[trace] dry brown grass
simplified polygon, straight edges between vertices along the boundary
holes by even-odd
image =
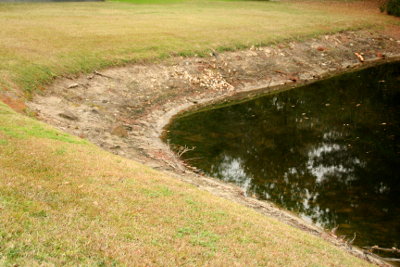
[[[86,142],[59,132],[43,124],[18,114],[0,104],[0,266],[68,265],[101,266],[107,265],[138,266],[173,266],[177,265],[218,266],[327,266],[365,266],[366,263],[329,244],[323,240],[259,214],[252,210],[209,194],[140,164],[108,153]]]
[[[362,2],[349,3],[324,1],[294,2],[237,1],[223,2],[197,0],[165,5],[138,5],[116,2],[90,3],[62,3],[0,4],[0,88],[9,90],[18,88],[30,91],[36,89],[56,76],[64,74],[82,72],[117,64],[165,57],[171,55],[180,55],[205,54],[208,49],[226,50],[255,45],[263,45],[290,39],[299,39],[330,32],[364,27],[379,26],[400,22],[399,20],[379,13],[378,9]]]
[[[0,265],[10,266],[67,265],[99,266],[110,265],[171,266],[175,265],[250,266],[365,266],[365,262],[351,256],[320,239],[261,215],[252,210],[213,196],[135,162],[112,155],[88,143],[57,131],[43,124],[13,112],[0,102]],[[87,71],[115,64],[166,57],[171,54],[185,55],[206,53],[208,49],[225,50],[302,38],[345,29],[392,24],[399,21],[379,14],[356,9],[349,10],[341,6],[329,6],[315,2],[302,3],[290,2],[223,2],[190,1],[169,5],[134,5],[127,3],[56,3],[34,4],[0,4],[0,90],[34,90],[58,75]]]

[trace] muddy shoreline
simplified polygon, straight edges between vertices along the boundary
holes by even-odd
[[[97,71],[89,75],[62,77],[57,80],[43,92],[35,96],[27,105],[37,118],[67,132],[87,139],[105,149],[117,154],[140,162],[151,167],[167,172],[176,178],[194,185],[213,194],[252,208],[261,213],[321,237],[357,256],[379,265],[385,264],[371,254],[353,247],[346,241],[337,237],[332,233],[304,221],[297,216],[266,201],[262,201],[246,195],[243,190],[234,185],[201,175],[194,169],[180,161],[177,157],[160,138],[164,128],[174,116],[183,112],[197,109],[215,103],[246,98],[303,85],[326,77],[376,64],[400,59],[400,39],[374,31],[358,31],[333,34],[298,42],[292,42],[266,47],[254,47],[243,51],[219,53],[213,51],[208,58],[172,58],[160,63],[137,64]]]

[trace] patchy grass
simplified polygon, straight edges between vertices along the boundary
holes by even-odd
[[[317,1],[311,2],[225,1],[187,0],[124,0],[120,2],[64,3],[22,3],[16,4],[0,3],[0,74],[0,90],[22,89],[26,92],[31,92],[59,75],[91,71],[109,66],[144,60],[152,60],[175,55],[187,56],[194,55],[207,55],[210,49],[225,51],[244,48],[253,45],[264,45],[291,39],[299,39],[342,30],[384,25],[397,22],[394,18],[380,13],[377,7],[372,8],[362,3],[321,3]]]
[[[16,113],[0,102],[0,266],[40,266],[44,265],[89,266],[155,266],[196,265],[281,266],[363,266],[367,264],[320,239],[259,214],[252,210],[213,196],[135,162],[112,155],[83,140],[58,131],[44,124]],[[361,7],[361,4],[322,4],[318,2],[294,2],[175,0],[168,1],[154,0],[149,5],[140,0],[122,0],[122,2],[82,3],[46,3],[0,4],[0,90],[32,92],[59,75],[91,71],[103,67],[144,60],[154,60],[174,55],[205,55],[212,49],[227,51],[254,45],[263,45],[293,39],[299,39],[330,32],[395,23],[394,19]]]
[[[37,266],[41,265],[92,266],[174,266],[178,265],[245,266],[324,266],[328,263],[333,266],[366,266],[365,262],[353,257],[323,240],[259,214],[252,210],[223,199],[217,198],[190,185],[183,183],[135,162],[113,155],[74,137],[63,134],[39,122],[16,113],[4,105],[0,105],[0,266]],[[29,129],[41,129],[45,134],[39,134]]]
[[[23,117],[17,119],[18,115],[14,112],[8,109],[5,105],[0,102],[0,116],[2,117],[2,121],[0,125],[0,132],[5,136],[11,137],[19,139],[26,139],[32,137],[43,138],[57,140],[69,143],[83,144],[88,142],[87,141],[76,138],[62,132],[53,130],[48,128],[45,124],[38,122],[32,124],[30,119]],[[0,142],[7,143],[7,140],[0,139]]]

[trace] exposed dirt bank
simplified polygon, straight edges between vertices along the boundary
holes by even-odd
[[[26,105],[36,113],[38,118],[65,131],[84,138],[116,154],[136,160],[152,167],[167,171],[181,180],[191,183],[204,190],[255,209],[264,214],[275,218],[328,240],[358,256],[382,265],[368,253],[359,250],[328,232],[304,221],[289,212],[282,210],[270,203],[247,196],[239,187],[197,174],[195,170],[187,168],[159,138],[165,126],[173,116],[182,111],[230,98],[241,97],[249,94],[258,94],[295,86],[309,82],[334,74],[361,67],[373,62],[398,59],[400,55],[400,40],[394,35],[365,31],[359,31],[328,35],[301,42],[292,42],[269,47],[255,48],[239,52],[214,53],[206,58],[173,58],[161,63],[141,64],[109,69],[83,76],[61,78]]]

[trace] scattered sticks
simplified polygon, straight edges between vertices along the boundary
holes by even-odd
[[[185,145],[186,146],[180,146],[177,152],[178,157],[180,157],[185,153],[189,151],[191,151],[195,149],[197,147],[192,147],[190,148]]]
[[[109,76],[106,75],[99,72],[95,70],[94,73],[96,75],[107,78],[111,79],[115,79],[113,77]]]
[[[360,53],[355,52],[354,54],[356,55],[359,60],[359,61],[363,63],[365,59],[364,58]]]
[[[394,253],[400,254],[400,249],[396,248],[397,247],[387,248],[383,248],[376,245],[375,245],[371,247],[364,247],[364,249],[371,251],[377,250],[378,251]]]

